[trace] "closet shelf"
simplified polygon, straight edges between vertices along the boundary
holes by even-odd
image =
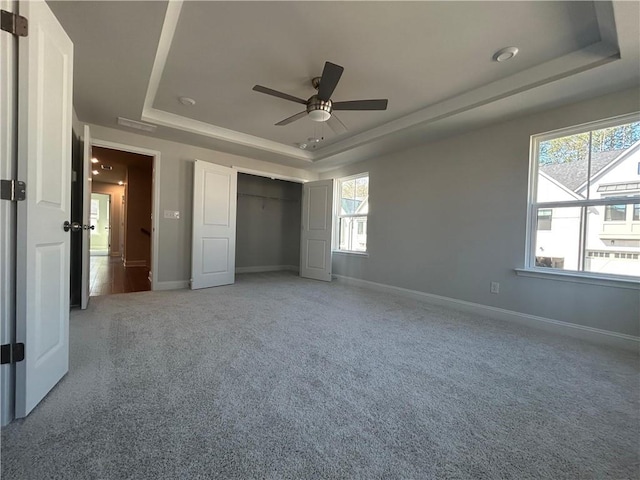
[[[245,197],[254,197],[258,198],[274,200],[288,202],[297,202],[300,200],[286,198],[270,196],[259,195],[255,194],[244,193],[238,192],[238,197],[244,196]]]

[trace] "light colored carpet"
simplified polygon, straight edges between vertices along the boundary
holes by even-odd
[[[148,292],[92,298],[90,310],[71,314],[71,371],[26,420],[15,422],[2,431],[2,479],[70,479],[634,479],[638,478],[639,416],[638,356],[403,298],[340,285],[304,280],[286,272],[239,275],[236,285],[199,291]]]

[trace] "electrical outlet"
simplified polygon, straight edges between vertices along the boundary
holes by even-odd
[[[500,285],[498,282],[493,282],[493,280],[490,284],[490,292],[493,294],[498,294]]]

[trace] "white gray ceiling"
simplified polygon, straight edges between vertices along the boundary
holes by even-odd
[[[639,84],[640,5],[636,2],[255,2],[52,2],[48,2],[75,44],[75,107],[81,121],[117,128],[116,119],[121,116],[160,125],[154,136],[286,164],[320,168],[355,160],[489,121]],[[337,112],[350,131],[337,137],[326,125],[305,118],[282,128],[273,124],[304,109],[301,105],[252,91],[253,85],[259,84],[306,99],[314,93],[309,80],[321,74],[325,60],[342,65],[346,69],[331,99],[338,101],[369,98],[389,98],[389,110],[382,112]],[[492,55],[504,46],[517,46],[521,52],[512,60],[501,64],[492,60]],[[313,151],[299,149],[295,145],[317,135],[325,138]],[[198,103],[192,107],[182,105],[177,98],[188,95]]]

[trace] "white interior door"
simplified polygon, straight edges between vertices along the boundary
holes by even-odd
[[[307,183],[303,185],[302,210],[301,255],[300,276],[308,278],[326,281],[331,281],[331,251],[332,229],[333,179]]]
[[[92,181],[92,165],[91,161],[92,155],[92,149],[90,129],[88,125],[84,125],[83,138],[83,204],[82,223],[83,227],[82,234],[81,297],[81,309],[86,309],[88,305],[90,292],[90,220]]]
[[[193,220],[192,267],[191,289],[196,289],[231,284],[235,282],[235,251],[236,229],[237,187],[237,171],[231,168],[196,160],[194,167]]]
[[[68,371],[70,271],[70,232],[64,232],[63,223],[70,220],[71,166],[73,45],[44,1],[19,2],[20,14],[28,18],[30,35],[19,40],[19,80],[18,177],[26,182],[26,200],[18,202],[16,277],[16,340],[25,344],[25,360],[16,364],[16,417],[25,417]]]

